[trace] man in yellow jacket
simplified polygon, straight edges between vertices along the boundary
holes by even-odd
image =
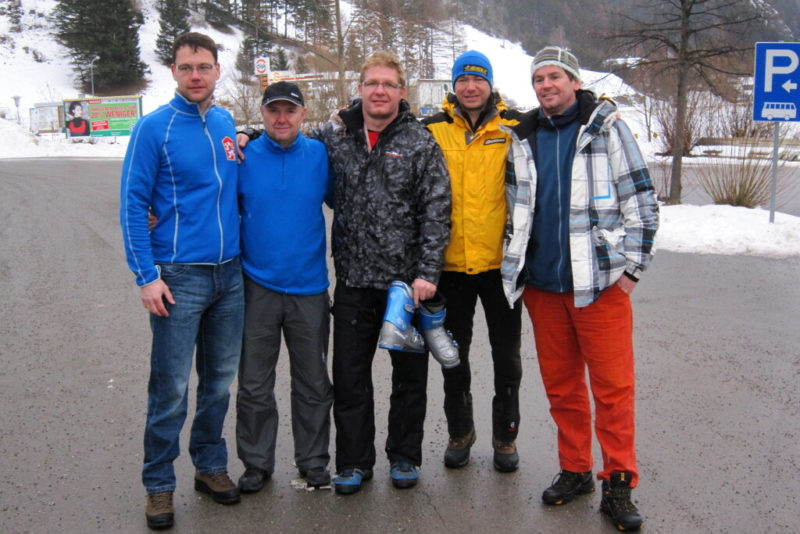
[[[469,356],[476,302],[479,297],[486,317],[493,361],[495,394],[492,404],[492,438],[495,468],[502,472],[516,471],[518,464],[516,438],[520,419],[518,393],[522,373],[520,354],[521,308],[518,301],[512,310],[505,300],[500,273],[503,251],[503,235],[506,222],[505,179],[506,154],[511,138],[498,127],[502,124],[516,126],[518,113],[508,109],[498,93],[493,92],[492,66],[486,56],[476,51],[467,51],[456,59],[452,70],[453,94],[446,95],[442,111],[424,121],[443,151],[450,176],[452,196],[451,235],[438,288],[447,300],[446,329],[450,330],[459,346],[460,366],[443,370],[445,398],[444,407],[448,424],[449,440],[443,461],[447,467],[460,468],[469,462],[470,449],[476,438],[473,417]]]

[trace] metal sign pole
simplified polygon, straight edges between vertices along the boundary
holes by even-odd
[[[769,222],[770,224],[774,223],[775,207],[776,202],[777,186],[778,162],[778,152],[780,132],[780,123],[775,121],[774,126],[773,159],[770,204],[770,209]]]

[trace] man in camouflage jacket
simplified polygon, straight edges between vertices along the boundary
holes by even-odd
[[[387,287],[394,280],[400,280],[413,287],[415,304],[434,296],[450,231],[451,195],[447,169],[439,145],[409,111],[402,68],[394,55],[380,51],[369,58],[362,68],[359,89],[361,98],[312,135],[325,143],[335,172],[335,208],[332,235],[332,247],[337,281],[334,296],[334,336],[333,369],[337,476],[333,484],[338,493],[349,494],[359,491],[362,481],[370,479],[375,461],[375,436],[372,365],[387,300]],[[391,350],[390,355],[393,369],[386,451],[391,465],[391,477],[396,488],[414,487],[422,459],[423,426],[426,408],[427,355]]]

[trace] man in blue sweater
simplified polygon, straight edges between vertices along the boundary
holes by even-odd
[[[245,291],[245,321],[237,403],[237,450],[246,470],[239,480],[240,491],[247,493],[258,492],[274,470],[278,414],[274,392],[276,367],[283,333],[290,357],[292,424],[296,465],[309,486],[330,485],[329,460],[330,409],[334,398],[327,368],[329,329],[329,303],[325,221],[322,209],[323,202],[331,204],[333,177],[325,147],[321,142],[304,137],[299,131],[306,114],[303,96],[296,84],[278,82],[266,88],[260,108],[267,134],[248,144],[239,172],[238,192],[241,217],[242,257]]]
[[[122,167],[120,219],[128,263],[140,287],[142,304],[148,311],[153,335],[142,477],[147,493],[146,519],[150,529],[170,528],[174,523],[173,494],[176,484],[173,461],[179,454],[179,435],[187,414],[188,384],[196,348],[198,382],[196,411],[190,437],[189,450],[196,469],[195,490],[210,494],[217,503],[232,504],[239,501],[239,491],[227,475],[227,447],[221,432],[229,401],[229,388],[238,369],[244,313],[242,276],[239,255],[239,218],[236,195],[237,173],[234,121],[229,113],[214,106],[213,94],[220,72],[215,42],[203,34],[191,33],[177,37],[173,49],[172,73],[178,88],[171,102],[142,118],[135,126]],[[148,227],[148,210],[158,219],[151,231]]]

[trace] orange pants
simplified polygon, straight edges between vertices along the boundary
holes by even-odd
[[[586,380],[587,368],[595,407],[595,431],[603,453],[603,470],[597,474],[598,479],[608,480],[613,471],[628,471],[632,473],[632,488],[638,484],[634,440],[634,391],[633,326],[632,309],[629,296],[615,284],[602,293],[595,302],[584,308],[575,308],[573,293],[557,294],[527,286],[522,296],[532,322],[541,374],[550,405],[550,412],[558,428],[558,449],[561,468],[575,473],[593,470],[591,424],[591,409]]]

